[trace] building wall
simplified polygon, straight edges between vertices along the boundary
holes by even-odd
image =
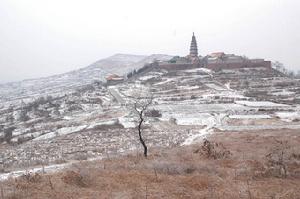
[[[106,84],[107,82],[107,85],[114,85],[124,82],[123,78],[122,80],[120,79],[116,79],[118,80],[111,79],[113,80],[107,80]]]
[[[260,62],[249,62],[231,63],[208,63],[206,67],[213,70],[230,69],[247,68],[253,68],[260,67],[271,68],[271,62],[269,61],[262,61]]]
[[[219,62],[209,63],[209,62],[205,64],[202,61],[200,64],[184,63],[160,63],[158,67],[162,69],[169,70],[181,70],[197,68],[202,67],[208,68],[213,70],[230,69],[248,68],[252,68],[263,67],[272,69],[271,68],[271,62],[269,61],[264,61],[254,60],[256,61],[251,61],[241,62],[243,61],[235,62]]]
[[[183,64],[169,63],[162,63],[164,64],[159,64],[159,68],[167,70],[180,70],[191,69],[200,67],[200,65],[188,63]]]

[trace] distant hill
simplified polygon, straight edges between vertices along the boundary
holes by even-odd
[[[52,94],[53,95],[60,95],[73,90],[74,88],[91,83],[94,81],[104,80],[105,76],[113,73],[121,75],[125,74],[130,71],[143,66],[144,64],[152,62],[154,60],[160,60],[164,61],[173,58],[169,55],[158,54],[154,54],[149,56],[139,55],[121,54],[117,54],[112,56],[98,61],[86,67],[80,69],[57,75],[46,77],[34,79],[24,80],[23,81],[0,84],[0,102],[10,101],[14,100],[23,99],[40,95]]]

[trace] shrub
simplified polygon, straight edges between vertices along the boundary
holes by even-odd
[[[76,104],[72,104],[74,105],[70,105],[67,109],[69,112],[78,111],[80,111],[84,109],[80,106],[82,105]]]
[[[190,99],[196,99],[197,97],[195,95],[191,95]]]
[[[219,159],[224,158],[228,158],[231,154],[231,152],[224,147],[222,143],[215,143],[210,141],[206,139],[205,138],[203,144],[200,149],[195,150],[194,153],[200,153],[204,155],[208,158]]]
[[[25,108],[23,111],[22,109],[20,113],[19,114],[19,121],[24,122],[28,121],[30,119],[28,115],[27,116],[27,111]]]
[[[12,132],[17,128],[13,127],[9,127],[9,128],[4,129],[4,141],[7,141],[5,142],[10,143],[12,138]]]
[[[68,171],[64,174],[62,178],[61,178],[64,183],[81,187],[86,187],[90,185],[91,183],[91,176],[89,175],[89,171],[87,171],[79,170],[79,172],[73,171]]]
[[[150,117],[161,117],[162,115],[158,110],[154,109],[150,110],[145,113],[145,116]]]
[[[20,175],[20,180],[22,180],[29,183],[38,183],[42,180],[42,176],[40,174],[36,173],[29,173],[31,172],[24,174],[21,176]]]
[[[267,161],[266,164],[266,169],[265,174],[270,176],[281,177],[287,177],[288,169],[288,160],[289,158],[288,151],[287,151],[290,147],[287,141],[280,141],[276,140],[277,144],[274,148],[272,148],[271,152],[265,156]]]

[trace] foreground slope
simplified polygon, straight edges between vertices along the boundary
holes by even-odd
[[[300,198],[300,147],[299,131],[294,130],[286,130],[245,131],[241,132],[226,132],[218,131],[213,135],[209,137],[206,145],[202,142],[190,146],[176,147],[171,149],[151,148],[151,155],[147,158],[140,156],[138,151],[132,154],[116,158],[108,157],[102,161],[84,162],[78,163],[63,171],[52,174],[27,174],[16,180],[9,180],[2,184],[2,192],[5,197],[17,199],[21,198],[39,199],[58,198],[62,199],[73,198],[83,199],[88,198],[120,198],[124,199],[135,198],[168,198],[172,199],[183,198],[197,198],[202,199],[206,198],[239,199],[243,198],[248,199],[280,198],[285,199]]]

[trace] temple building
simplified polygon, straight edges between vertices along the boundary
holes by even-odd
[[[120,76],[116,74],[112,74],[106,77],[106,81],[108,85],[114,85],[124,81],[124,77]]]
[[[173,57],[172,59],[167,62],[163,62],[159,63],[159,67],[168,70],[182,70],[202,67],[217,71],[225,69],[231,69],[252,68],[257,68],[262,67],[271,69],[271,62],[263,59],[250,59],[244,56],[240,56],[233,54],[227,54],[223,52],[218,52],[212,53],[203,57],[198,55],[198,48],[196,38],[193,32],[192,39],[190,45],[189,54],[183,57],[177,56]]]

